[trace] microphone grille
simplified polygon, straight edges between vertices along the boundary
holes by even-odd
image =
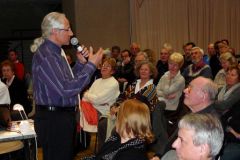
[[[70,41],[72,45],[77,45],[79,43],[77,38],[75,37],[73,37],[73,39],[72,37]]]

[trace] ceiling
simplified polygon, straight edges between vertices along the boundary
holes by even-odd
[[[1,12],[0,21],[0,40],[6,40],[26,38],[27,39],[34,37],[37,34],[39,34],[40,26],[42,19],[48,12],[53,11],[62,11],[61,0],[0,0],[0,8]]]
[[[12,42],[16,41],[31,40],[40,35],[40,28],[41,22],[44,16],[48,13],[52,11],[62,11],[62,0],[0,0],[0,9],[1,13],[0,18],[0,54],[6,54],[8,48],[12,46]],[[14,46],[16,46],[15,43]]]

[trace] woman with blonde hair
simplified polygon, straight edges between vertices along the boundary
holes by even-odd
[[[117,118],[116,129],[117,133],[110,137],[102,147],[100,151],[96,154],[96,159],[121,160],[147,160],[146,149],[146,144],[152,142],[153,136],[151,131],[150,112],[147,105],[135,99],[131,99],[123,102],[120,107]]]
[[[226,75],[227,71],[230,66],[236,66],[237,64],[237,60],[230,52],[226,52],[226,53],[221,54],[219,58],[222,68],[217,74],[214,79],[214,81],[217,85],[219,89],[220,88],[223,87],[226,83]]]
[[[180,72],[180,68],[181,68],[184,62],[184,58],[183,58],[182,54],[175,52],[169,57],[168,64],[168,71],[163,75],[158,83],[156,90],[157,92],[158,100],[160,101],[164,101],[166,104],[166,110],[171,112],[176,110],[178,106],[179,102],[179,98],[181,97],[183,89],[185,88],[185,80],[181,74]]]

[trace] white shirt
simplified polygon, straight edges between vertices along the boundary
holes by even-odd
[[[11,102],[9,93],[8,88],[4,83],[0,81],[0,104],[10,104]]]
[[[83,100],[90,102],[102,115],[107,115],[110,111],[110,107],[116,100],[119,95],[120,94],[118,81],[113,77],[109,77],[111,78],[104,79],[100,78],[94,81],[94,82],[88,91],[84,93]]]

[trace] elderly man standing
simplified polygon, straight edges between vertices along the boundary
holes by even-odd
[[[68,20],[64,14],[56,12],[51,12],[44,17],[41,25],[42,33],[41,37],[35,39],[33,45],[31,46],[31,50],[34,54],[32,67],[34,99],[36,103],[36,116],[34,122],[34,124],[38,139],[43,149],[43,160],[73,160],[73,148],[74,144],[73,141],[75,133],[76,111],[79,101],[78,94],[87,86],[90,81],[90,79],[96,69],[102,58],[103,50],[100,48],[94,55],[92,47],[90,50],[88,61],[83,57],[88,55],[86,49],[81,52],[76,53],[77,61],[72,71],[68,64],[64,52],[61,47],[69,44],[70,38],[73,34]]]
[[[193,47],[191,50],[191,59],[193,64],[191,64],[186,68],[184,70],[182,74],[185,79],[185,82],[187,86],[194,78],[201,76],[212,79],[212,74],[210,66],[204,63],[203,58],[204,53],[202,49],[199,47]]]
[[[207,113],[218,116],[217,115],[217,111],[215,109],[214,102],[217,92],[217,87],[215,83],[210,79],[203,77],[200,76],[193,80],[192,80],[188,86],[184,91],[185,95],[184,100],[184,104],[194,113]],[[168,145],[166,146],[165,151],[168,151],[171,147],[172,142],[176,139],[178,129],[176,129],[173,133],[168,140]],[[158,160],[161,153],[157,153],[156,156],[153,157],[152,160]]]

